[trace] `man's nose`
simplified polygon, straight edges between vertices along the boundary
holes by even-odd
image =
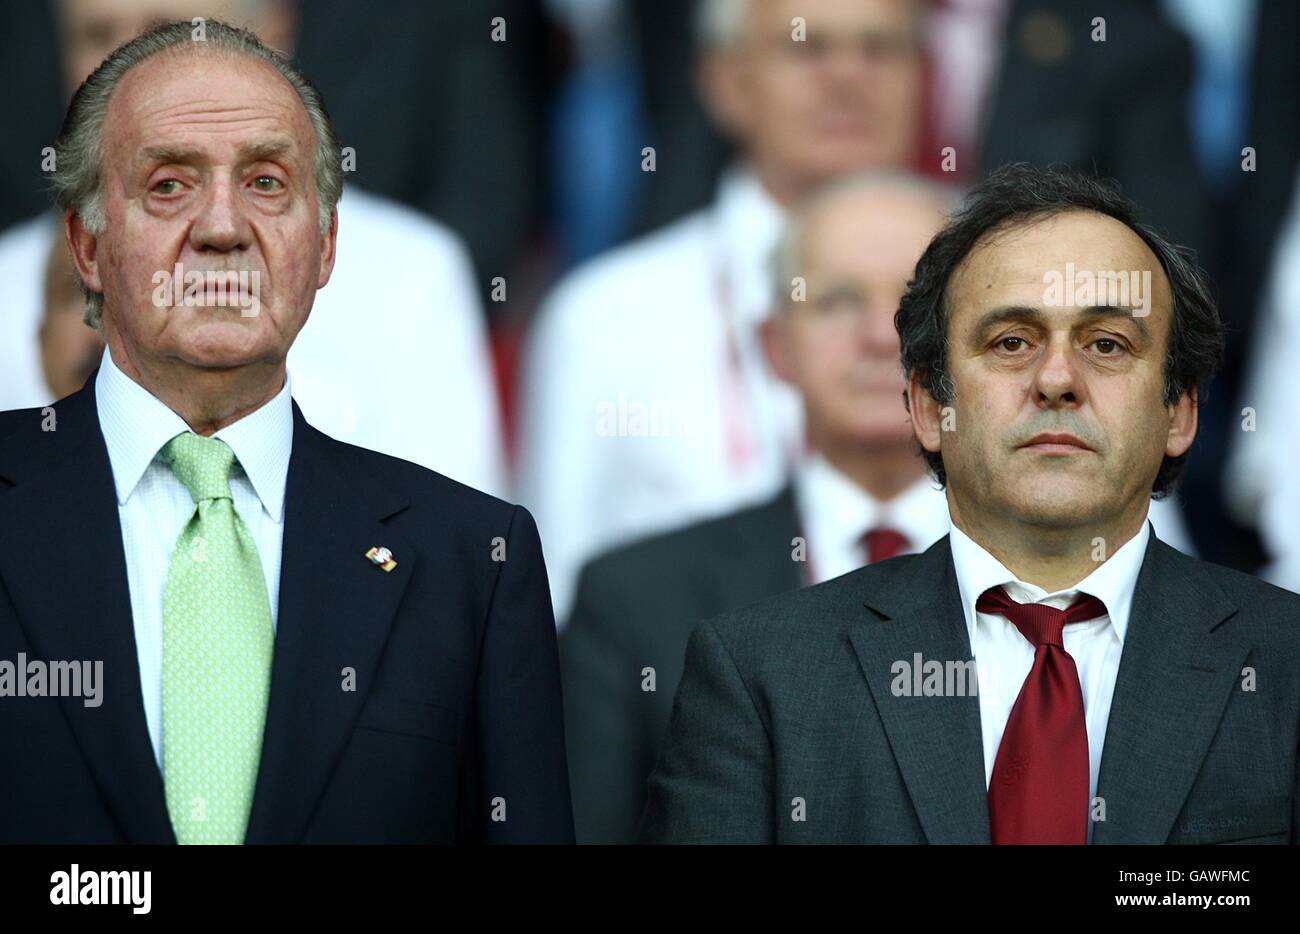
[[[190,230],[190,246],[196,250],[230,251],[250,247],[252,238],[252,233],[237,184],[230,178],[217,178],[205,191],[198,214],[195,218]]]
[[[1068,339],[1049,341],[1043,352],[1035,377],[1036,388],[1040,405],[1052,407],[1064,404],[1076,404],[1082,401],[1082,383],[1075,351]]]

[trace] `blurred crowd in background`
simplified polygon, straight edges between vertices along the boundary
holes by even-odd
[[[551,0],[50,0],[0,5],[0,409],[44,405],[80,387],[97,365],[103,342],[87,325],[50,196],[48,154],[71,93],[113,48],[156,22],[206,16],[245,25],[296,59],[322,92],[348,160],[336,271],[288,359],[294,395],[310,422],[333,436],[419,463],[529,507],[542,534],[561,639],[575,812],[580,840],[630,840],[692,625],[715,612],[933,544],[947,532],[946,500],[926,474],[906,421],[893,313],[915,261],[969,182],[1008,161],[1060,164],[1115,179],[1152,225],[1193,251],[1212,279],[1228,331],[1225,366],[1202,405],[1199,434],[1178,492],[1151,508],[1157,535],[1184,550],[1300,590],[1300,490],[1285,464],[1300,465],[1300,188],[1300,5],[1290,0]]]

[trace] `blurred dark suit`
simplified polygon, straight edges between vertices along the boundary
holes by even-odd
[[[1179,243],[1190,246],[1212,265],[1208,192],[1196,164],[1187,122],[1187,101],[1192,72],[1189,41],[1162,17],[1156,5],[1148,0],[1104,0],[1082,7],[1070,0],[1022,0],[1013,4],[1006,27],[1002,61],[992,86],[980,161],[986,172],[1008,162],[1061,163],[1120,181],[1125,196],[1144,207],[1144,218]],[[1093,42],[1090,37],[1093,17],[1105,18],[1105,42]]]
[[[1250,340],[1268,270],[1273,259],[1278,234],[1289,205],[1300,157],[1300,13],[1300,5],[1290,0],[1258,0],[1251,86],[1248,138],[1241,144],[1256,149],[1257,161],[1255,172],[1241,172],[1239,186],[1222,207],[1228,222],[1219,224],[1225,250],[1229,252],[1230,275],[1221,285],[1221,310],[1229,327],[1224,368],[1225,384],[1235,390],[1251,348]]]
[[[0,147],[0,230],[49,209],[49,175],[43,171],[42,147],[51,146],[60,126],[67,101],[52,0],[41,2],[0,4],[0,89],[0,138],[5,141]]]
[[[799,534],[792,490],[788,488],[768,503],[632,544],[592,561],[581,575],[574,611],[559,643],[565,694],[566,732],[577,839],[579,843],[632,843],[645,802],[645,781],[654,766],[682,670],[685,648],[691,631],[703,619],[803,584],[803,565],[791,559],[791,539]],[[642,691],[642,668],[655,668],[656,691]]]
[[[348,181],[423,210],[457,231],[469,247],[484,291],[493,276],[509,276],[516,253],[534,225],[538,210],[540,137],[545,105],[537,77],[540,13],[525,0],[434,2],[402,0],[358,4],[347,0],[314,0],[303,4],[295,58],[323,95],[342,146],[356,148],[356,169]],[[492,42],[492,19],[499,16],[505,19],[506,42]],[[501,303],[488,303],[489,313]]]

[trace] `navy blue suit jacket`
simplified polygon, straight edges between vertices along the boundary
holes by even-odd
[[[287,479],[279,613],[263,747],[246,843],[573,842],[555,631],[538,532],[529,513],[421,467],[329,438],[307,424],[295,403],[293,444]],[[175,843],[144,712],[123,545],[110,463],[99,425],[92,377],[85,388],[53,405],[54,429],[41,409],[0,413],[0,660],[103,661],[102,705],[88,708],[82,698],[3,697],[0,709],[0,842]],[[382,545],[392,549],[398,566],[387,574],[364,556],[368,548]],[[342,690],[346,668],[355,669],[355,691]]]

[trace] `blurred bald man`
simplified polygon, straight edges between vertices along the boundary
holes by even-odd
[[[776,593],[827,580],[874,561],[927,548],[949,531],[944,494],[926,478],[902,401],[904,385],[894,314],[918,256],[943,222],[949,191],[903,174],[879,173],[845,179],[816,194],[792,221],[778,249],[770,280],[776,313],[763,326],[766,351],[775,372],[799,393],[805,416],[810,450],[778,495],[766,503],[625,547],[591,563],[581,575],[573,616],[561,639],[570,771],[578,842],[632,842],[646,798],[645,784],[658,755],[690,632],[701,620]]]
[[[64,242],[60,240],[51,243],[44,282],[44,314],[39,331],[42,376],[54,399],[62,398],[80,389],[99,364],[104,346],[102,334],[97,330],[86,326],[84,321],[85,301],[77,286],[76,273]]]

